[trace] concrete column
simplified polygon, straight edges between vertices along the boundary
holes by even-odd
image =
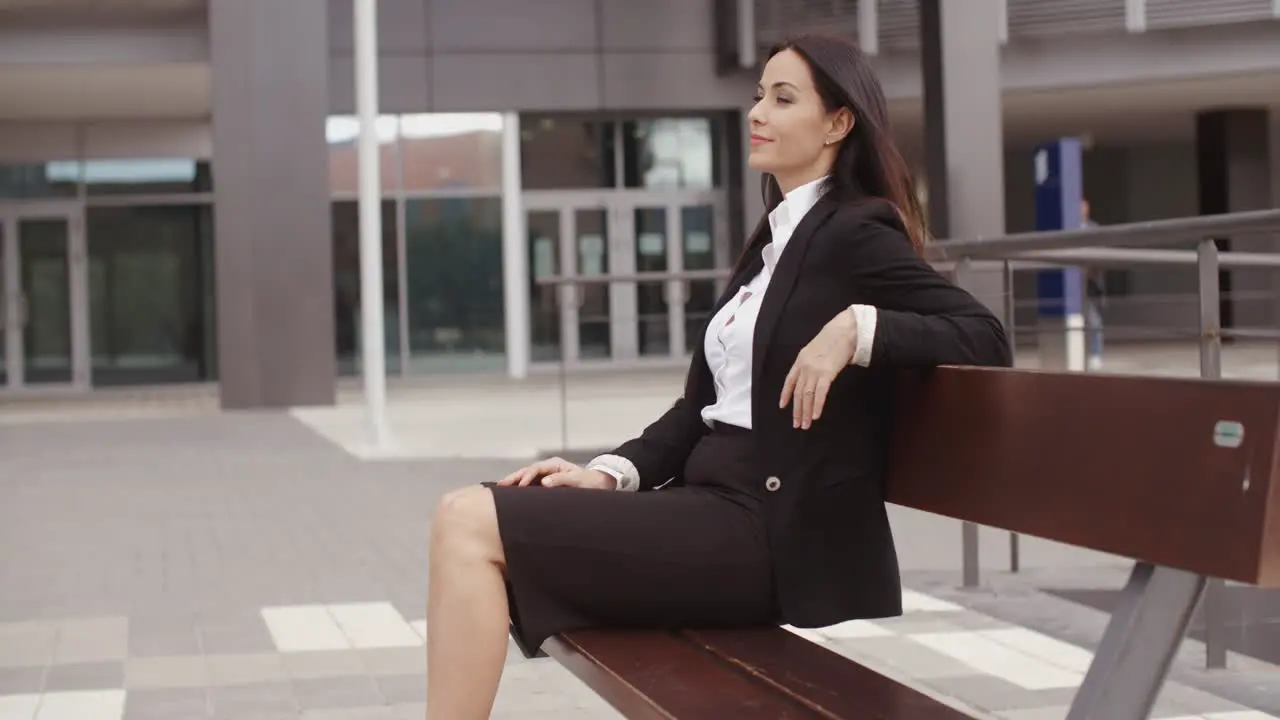
[[[970,238],[1001,235],[1005,233],[1003,135],[999,52],[1002,3],[998,0],[967,0],[961,3],[938,0],[921,0],[920,6],[926,166],[929,222],[936,238]],[[1005,279],[1002,272],[973,272],[964,285],[1004,320]]]
[[[208,3],[212,81],[215,196],[217,319],[221,401],[224,408],[280,407],[334,403],[335,391],[334,300],[325,121],[328,111],[328,4],[313,0],[218,0]]]
[[[520,146],[520,114],[514,111],[504,113],[502,139],[502,204],[503,226],[502,240],[504,281],[504,312],[505,346],[508,376],[514,379],[523,379],[528,375],[531,355],[531,310],[527,226],[522,193],[522,172]]]
[[[1196,116],[1196,147],[1199,213],[1203,215],[1258,210],[1272,207],[1272,186],[1275,182],[1269,145],[1270,119],[1266,107],[1204,111]],[[1268,270],[1239,269],[1220,272],[1222,327],[1269,327],[1274,321],[1273,305],[1264,299],[1233,299],[1234,294],[1270,292],[1274,273]],[[1269,252],[1275,249],[1274,239],[1263,235],[1220,240],[1219,247],[1224,250]]]

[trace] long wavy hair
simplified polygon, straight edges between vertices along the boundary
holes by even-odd
[[[914,250],[922,254],[929,237],[926,222],[908,165],[893,142],[887,104],[882,87],[862,52],[853,42],[843,38],[818,34],[805,34],[776,45],[768,52],[769,59],[787,50],[797,53],[809,66],[818,93],[828,113],[845,107],[855,116],[853,129],[840,144],[825,188],[826,196],[838,202],[885,201],[897,210]],[[767,216],[784,198],[779,186],[773,175],[765,174],[761,181],[766,214],[752,234],[748,249],[768,226]]]

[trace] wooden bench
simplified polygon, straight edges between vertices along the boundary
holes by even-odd
[[[932,372],[903,376],[891,454],[888,500],[894,504],[1137,559],[1129,582],[1072,706],[1068,720],[1147,718],[1209,576],[1280,588],[1279,383],[1031,372],[1005,369],[941,368]],[[835,718],[863,720],[953,720],[969,716],[779,627],[742,630],[659,632],[587,631],[567,633],[549,640],[543,648],[627,717],[689,720],[733,718]]]

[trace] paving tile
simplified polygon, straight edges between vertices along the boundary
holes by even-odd
[[[376,707],[383,704],[381,693],[371,677],[360,676],[354,677],[319,679],[299,679],[291,682],[301,710],[309,710],[344,708]]]
[[[202,687],[208,685],[208,673],[205,659],[201,656],[179,656],[144,658],[133,658],[125,662],[125,685],[127,689],[146,688]]]
[[[171,615],[162,616],[150,615],[130,616],[129,627],[128,648],[130,657],[145,657],[198,654],[200,650],[194,615],[181,616]]]
[[[921,681],[928,687],[942,694],[989,711],[996,711],[1039,708],[1070,704],[1075,694],[1075,688],[1061,688],[1038,690],[1029,690],[997,677],[982,675],[974,675],[966,678],[957,677],[928,679]]]
[[[423,637],[414,630],[399,612],[388,602],[330,604],[327,609],[353,648],[366,649],[404,647],[423,647]]]
[[[209,688],[208,693],[211,708],[216,717],[255,714],[296,714],[298,707],[291,683],[283,682],[261,683],[222,687]]]
[[[282,652],[347,649],[351,646],[341,629],[323,604],[265,607],[261,612],[276,649]]]
[[[124,617],[67,619],[59,624],[58,637],[53,661],[58,664],[74,664],[124,660],[128,655],[128,620]]]
[[[1000,679],[1029,690],[1041,690],[1055,688],[1076,688],[1081,682],[1084,675],[1045,662],[1032,655],[986,637],[974,630],[956,633],[917,634],[909,636],[909,642],[916,642],[968,665],[978,672]]]
[[[303,712],[301,720],[399,720],[400,716],[392,707],[365,707],[358,708],[317,709]],[[416,720],[420,720],[425,716],[425,712],[416,716]]]
[[[865,657],[873,659],[876,663],[889,665],[918,678],[969,676],[976,673],[973,667],[914,642],[906,637],[886,637],[840,640],[832,641],[828,647],[859,660]]]
[[[44,693],[34,720],[122,720],[125,701],[125,690],[95,690],[56,692]]]
[[[47,669],[43,667],[0,667],[0,696],[24,694],[29,693],[38,693],[42,691]]]
[[[568,711],[579,706],[573,695],[556,687],[550,687],[536,678],[526,678],[504,677],[500,685],[493,709],[494,716],[519,712],[537,712]]]
[[[245,685],[284,681],[286,677],[281,656],[275,653],[260,653],[256,654],[205,655],[209,686]]]
[[[425,674],[414,674],[412,675],[390,675],[378,676],[374,678],[380,692],[387,703],[392,705],[396,704],[416,702],[425,702],[426,698],[427,686]]]
[[[124,664],[120,662],[105,662],[62,665],[55,665],[50,668],[45,683],[45,691],[84,690],[105,690],[118,689],[124,686]]]
[[[423,720],[426,715],[426,705],[424,701],[423,703],[418,703],[398,704],[391,706],[392,716],[396,720]]]
[[[293,679],[310,679],[362,675],[370,673],[363,652],[354,650],[333,650],[331,651],[310,651],[281,654],[282,665],[286,677]]]
[[[363,651],[362,653],[368,674],[373,675],[397,675],[424,674],[426,670],[426,648],[420,645],[416,647],[396,648],[383,648]]]
[[[57,643],[58,626],[56,622],[39,621],[0,623],[0,667],[44,667],[52,662]]]
[[[1030,655],[1042,661],[1084,675],[1093,661],[1093,653],[1077,646],[1022,627],[1010,627],[1002,629],[977,631],[980,636],[1003,644]]]
[[[25,694],[0,695],[0,718],[7,720],[33,720],[41,699],[41,695],[34,693]]]
[[[1070,705],[1059,705],[1060,706],[1023,709],[1006,710],[995,712],[996,716],[1002,720],[1065,720],[1070,709]]]
[[[276,652],[277,648],[261,618],[247,613],[244,618],[237,618],[219,622],[211,622],[203,620],[197,625],[196,630],[202,652],[208,654],[238,654]]]
[[[1177,683],[1169,682],[1163,687],[1159,696],[1159,702],[1169,704],[1183,709],[1187,714],[1196,715],[1202,715],[1217,712],[1242,711],[1247,709],[1237,704],[1207,692]]]
[[[124,720],[173,720],[177,718],[204,718],[210,711],[207,692],[204,688],[168,688],[164,689],[132,689],[127,692]]]
[[[971,629],[954,621],[954,614],[950,617],[939,617],[933,614],[912,614],[894,618],[879,619],[875,621],[876,625],[895,634],[903,635],[946,632],[958,632]]]

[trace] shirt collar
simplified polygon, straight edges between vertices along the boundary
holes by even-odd
[[[789,240],[797,224],[820,199],[827,176],[824,176],[796,188],[786,194],[782,202],[769,213],[768,218],[771,232],[774,258],[779,257]],[[780,229],[787,229],[786,233],[779,233]]]

